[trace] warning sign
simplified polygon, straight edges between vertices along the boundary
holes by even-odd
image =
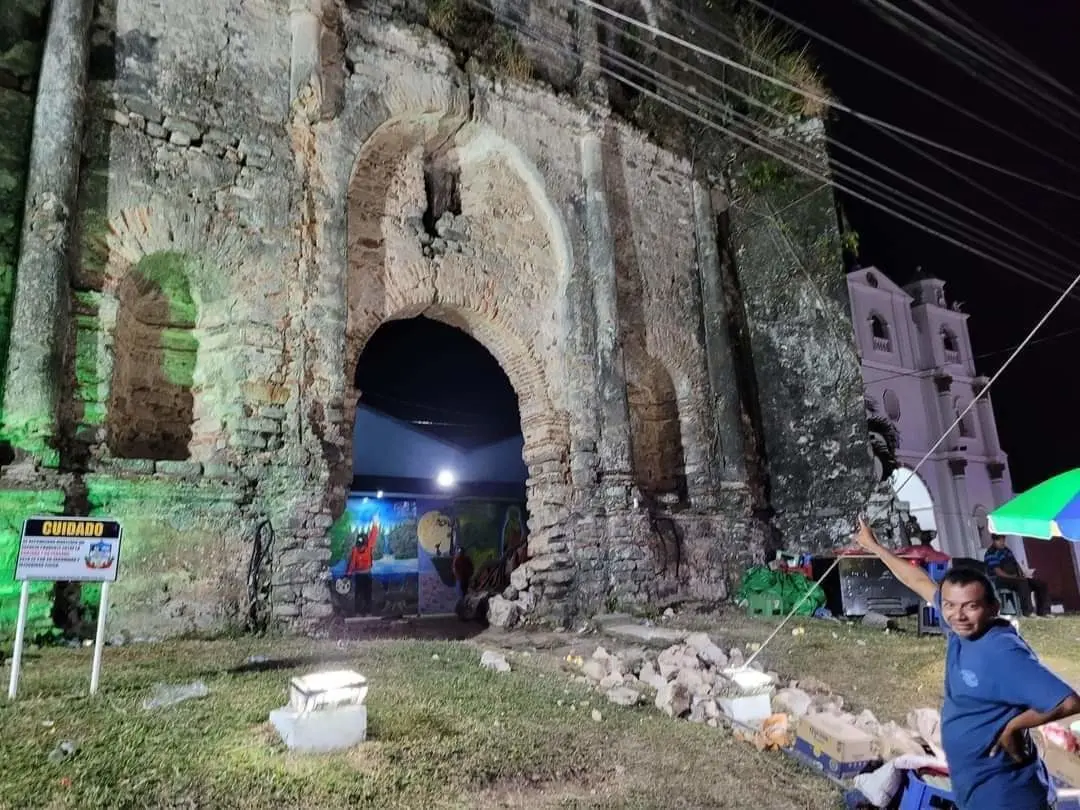
[[[115,582],[117,578],[122,531],[120,522],[110,519],[72,518],[29,518],[24,523],[15,573],[15,580]]]

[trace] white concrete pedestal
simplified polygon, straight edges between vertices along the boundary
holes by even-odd
[[[283,707],[271,712],[269,718],[288,748],[292,750],[304,752],[327,752],[348,749],[366,740],[367,722],[367,707],[363,705],[351,705],[300,713],[289,707]]]

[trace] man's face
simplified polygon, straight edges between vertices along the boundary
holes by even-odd
[[[998,607],[990,601],[982,583],[973,583],[961,584],[946,582],[941,585],[941,598],[943,616],[951,629],[961,638],[979,637],[998,615]]]
[[[997,549],[1004,548],[1006,544],[1004,536],[995,536],[993,539],[993,546]]]

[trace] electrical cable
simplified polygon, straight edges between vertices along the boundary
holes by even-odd
[[[1080,282],[1079,273],[1055,301],[987,383],[969,403],[909,473],[903,484],[896,488],[897,494],[911,481],[926,462],[974,407],[980,398],[984,397],[1019,354],[1032,340],[1042,327],[1072,293]],[[720,126],[690,110],[682,109],[683,114],[708,126],[716,128],[748,146],[770,154],[777,159],[789,164],[794,162],[753,142],[728,128]],[[745,663],[741,669],[747,669],[792,617],[815,589],[811,588]],[[681,108],[648,89],[613,74],[615,78],[642,93],[677,109]],[[838,556],[814,586],[818,587],[842,559]],[[792,167],[826,182],[830,180],[807,168],[796,165]],[[588,0],[576,1],[605,12],[611,11]],[[623,15],[617,15],[631,22],[637,22]],[[513,23],[515,28],[522,28],[519,24]]]
[[[1001,251],[1015,254],[1005,256],[1013,263],[1023,265],[1029,257],[998,237],[986,233],[931,205],[864,173],[833,157],[832,162],[840,170],[837,175],[862,178],[861,188],[866,189],[867,183],[883,188],[893,196],[897,195],[910,202],[903,207],[910,212],[912,204],[953,223],[954,227],[967,232],[966,238],[996,243]],[[663,73],[608,46],[601,44],[600,48],[613,60],[640,77],[665,84],[665,88],[688,104],[705,104],[716,109],[722,115],[733,116],[753,127],[765,128],[762,124],[729,107],[722,107],[707,96],[690,95]],[[878,160],[831,138],[830,143],[878,168],[907,182],[930,195],[938,198],[991,225],[1036,249],[1040,250],[1066,264],[1072,264],[1070,259],[1013,230],[999,226],[994,220],[895,170]],[[763,109],[778,117],[785,117],[784,113],[690,64],[657,50],[663,56],[683,68],[734,94],[753,106]],[[1039,268],[1066,283],[1070,277],[1057,269],[1040,261]],[[625,34],[632,40],[649,48],[656,48],[644,40],[631,34]],[[601,25],[613,32],[619,29],[601,20]]]
[[[849,57],[874,68],[889,77],[923,93],[936,101],[1017,143],[1030,147],[1038,154],[1046,156],[1046,152],[1029,141],[976,114],[898,73],[766,5],[760,0],[745,0],[750,4],[806,35],[834,48]],[[1074,247],[1080,248],[1080,241],[1068,237],[1039,217],[973,179],[966,174],[888,129],[875,124],[869,124],[877,131],[887,136],[895,142],[969,185],[986,194],[1020,217],[1061,238]],[[727,41],[735,41],[703,20],[675,6],[670,6],[689,22]],[[746,54],[765,64],[769,64],[767,60],[750,52],[745,46],[741,46]],[[831,138],[833,144],[844,148],[838,138]]]
[[[919,30],[922,35],[906,31],[912,38],[960,67],[965,66],[931,43],[935,40],[943,41],[976,62],[983,68],[993,70],[997,67],[984,56],[951,38],[933,25],[901,9],[887,0],[861,0],[865,5],[873,7],[879,17],[900,30],[905,30],[899,21],[904,20]],[[1051,118],[1042,110],[1029,103],[1026,98],[1011,94],[1000,78],[996,81],[993,76],[981,69],[968,67],[967,71],[971,76],[1050,125],[1073,138],[1077,137],[1076,132],[1062,123]],[[1008,72],[998,69],[999,73],[1019,86],[1021,91],[1040,97],[1044,101],[1058,107],[1060,111],[1080,118],[1080,114],[1053,97],[1041,93],[1039,89],[1023,82]],[[932,17],[940,12],[931,9]],[[925,5],[915,0],[916,5]],[[892,17],[888,16],[885,11],[892,13]]]
[[[1074,200],[1080,200],[1080,195],[1029,178],[925,137],[904,128],[862,113],[833,99],[807,91],[792,84],[763,73],[713,51],[701,47],[634,18],[603,6],[593,0],[571,0],[577,3],[647,31],[655,36],[661,37],[701,55],[767,82],[819,104],[845,113],[865,123],[875,123],[910,138],[986,168],[1035,185]],[[1080,168],[1047,152],[1048,157],[1071,171],[1080,172]]]
[[[981,398],[985,395],[1019,354],[1029,343],[1080,282],[1079,273],[1069,286],[1062,293],[1039,320],[1025,338],[963,411],[959,413],[954,421],[924,455],[915,467],[911,469],[906,479],[894,492],[898,494],[911,481],[926,462],[947,439]],[[742,670],[748,667],[795,614],[801,606],[839,564],[843,557],[837,556],[825,572],[817,581],[814,587],[809,589],[790,612],[743,665]],[[873,521],[868,517],[866,521],[868,525]]]
[[[954,111],[1007,138],[1017,144],[1029,149],[1042,156],[1057,161],[1058,157],[996,123],[977,114],[932,90],[831,38],[767,5],[760,0],[744,0],[749,4],[796,30],[831,47],[841,53],[936,101]],[[707,22],[678,6],[668,6],[694,25],[727,42],[737,42]],[[870,124],[877,129],[892,132],[875,124]],[[744,51],[750,55],[747,49],[740,44]]]
[[[1056,294],[1062,286],[1050,282],[1035,274],[1017,268],[1018,262],[1015,258],[1005,262],[999,257],[973,247],[923,223],[910,218],[877,200],[871,199],[833,180],[829,180],[800,164],[790,155],[779,155],[775,152],[762,148],[759,142],[743,138],[742,142],[764,151],[798,170],[820,179],[824,179],[837,188],[869,204],[971,253],[978,255],[1002,267],[1008,271],[1053,290]],[[654,97],[691,118],[714,128],[718,128],[739,138],[737,134],[673,102],[668,98],[654,93],[632,82],[628,82],[623,76],[600,63],[599,69],[616,80]],[[538,32],[529,25],[500,15],[495,15],[522,33],[551,49],[577,58],[580,55],[562,46],[542,32]],[[629,69],[641,76],[642,68],[651,72],[660,78],[666,89],[670,81],[661,74],[642,64],[637,60],[630,59],[612,49],[602,46],[606,50],[611,51],[615,59],[633,65]],[[916,204],[944,218],[956,221],[954,217],[916,199]],[[892,196],[899,195],[912,199],[909,195],[871,178],[872,182],[887,189]],[[708,97],[695,97],[690,100],[696,105],[703,103],[713,103]],[[743,116],[755,128],[764,131],[764,127],[758,122]],[[864,173],[849,169],[842,162],[834,161],[847,171],[866,176]],[[740,117],[736,111],[724,107],[724,112]],[[993,241],[997,238],[979,233],[979,237]],[[686,92],[674,89],[674,94],[686,97]],[[972,226],[961,224],[961,228],[972,230]],[[910,205],[904,205],[902,210],[911,211]],[[858,187],[865,189],[867,185],[855,183]],[[482,8],[486,8],[474,0],[474,4]],[[1068,276],[1061,276],[1062,281],[1067,281]],[[770,140],[776,142],[774,136],[769,135]],[[1051,274],[1060,272],[1050,269]],[[691,66],[686,66],[693,70],[699,70]],[[766,107],[778,113],[775,109]]]
[[[951,23],[977,44],[981,42],[983,46],[998,53],[1019,67],[1027,70],[1046,83],[1069,96],[1076,98],[1074,91],[1040,68],[1006,43],[994,41],[1000,38],[965,12],[948,0],[940,0],[941,4],[950,10],[961,20]]]

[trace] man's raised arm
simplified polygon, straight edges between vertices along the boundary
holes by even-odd
[[[881,545],[864,519],[859,517],[858,528],[854,538],[857,544],[869,553],[881,559],[891,572],[906,586],[927,602],[933,603],[937,586],[924,570],[897,556]]]

